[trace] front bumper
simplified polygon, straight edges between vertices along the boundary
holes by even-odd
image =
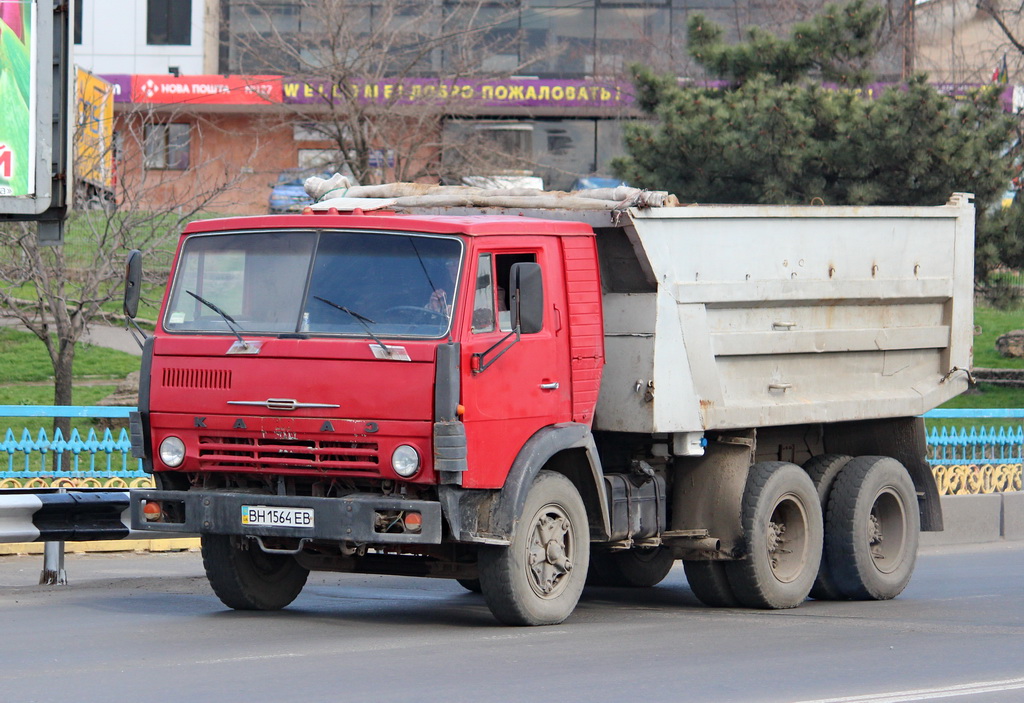
[[[440,503],[432,501],[399,499],[372,494],[356,494],[335,498],[322,498],[211,491],[173,491],[136,489],[131,492],[130,514],[133,529],[143,531],[299,538],[314,540],[371,544],[440,544],[442,536],[442,516]],[[242,523],[243,506],[306,508],[315,511],[311,527],[252,525]],[[400,532],[384,531],[381,526],[380,514],[402,512],[419,512],[422,521],[420,530]],[[181,522],[147,521],[141,510],[146,501],[157,501],[164,505],[166,516],[168,507],[176,503],[182,508],[177,513],[185,516]]]

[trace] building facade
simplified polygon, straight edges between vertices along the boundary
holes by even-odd
[[[567,189],[581,176],[610,176],[609,160],[622,153],[623,121],[636,118],[627,68],[636,61],[690,80],[704,77],[686,50],[686,23],[698,13],[723,27],[728,41],[738,40],[750,25],[781,34],[823,8],[823,0],[231,0],[79,0],[75,63],[109,79],[114,86],[120,188],[131,184],[130,168],[142,170],[133,182],[146,185],[143,201],[165,207],[217,185],[222,192],[205,204],[212,210],[242,214],[265,211],[271,184],[288,169],[331,169],[360,137],[371,146],[364,182],[407,177],[442,180],[516,172],[542,178],[546,188]],[[876,73],[880,80],[899,80],[915,65],[957,64],[934,48],[945,43],[943,11],[958,0],[885,0],[888,11]],[[396,142],[417,131],[418,144],[403,151]],[[990,78],[974,71],[956,79],[984,82]],[[991,65],[991,55],[974,63]],[[393,122],[390,137],[381,126]],[[367,125],[367,135],[353,134]]]
[[[136,73],[140,74],[173,73],[191,75],[216,72],[216,61],[206,62],[206,56],[215,57],[218,28],[215,15],[209,16],[216,8],[202,0],[75,0],[74,56],[78,65],[94,73]]]

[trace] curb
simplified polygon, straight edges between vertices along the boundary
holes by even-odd
[[[77,554],[90,553],[132,551],[166,552],[175,551],[196,551],[200,549],[200,538],[173,538],[167,539],[88,541],[78,542],[64,542],[64,552]],[[0,544],[0,556],[44,554],[45,543],[39,542],[19,543]]]
[[[945,530],[941,532],[922,532],[920,546],[936,546],[987,543],[1006,541],[1024,540],[1024,492],[1016,492],[974,495],[942,496],[941,501]]]

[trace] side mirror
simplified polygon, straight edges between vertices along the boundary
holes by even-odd
[[[510,273],[510,281],[512,298],[511,303],[511,318],[513,329],[518,328],[522,334],[530,334],[538,332],[543,328],[544,305],[541,266],[535,262],[522,262],[513,264]]]
[[[125,284],[123,310],[125,315],[132,320],[136,317],[141,293],[142,271],[142,255],[141,251],[133,249],[128,254],[125,266]]]

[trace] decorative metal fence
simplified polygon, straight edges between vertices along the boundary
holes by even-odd
[[[969,426],[933,425],[927,435],[928,457],[941,495],[961,495],[1015,491],[1022,491],[1022,467],[1024,463],[1024,428],[1020,421],[1024,419],[1024,409],[941,410],[927,412],[924,417],[935,421],[968,419],[976,423]],[[1018,421],[1008,426],[984,426],[984,420],[1011,420]]]
[[[87,429],[85,438],[77,428],[66,439],[59,430],[51,437],[44,428],[34,433],[25,428],[7,428],[0,449],[0,488],[70,487],[125,488],[153,486],[152,478],[143,472],[141,461],[131,457],[130,439],[127,430]],[[983,410],[934,410],[923,416],[934,421],[955,419],[979,421],[969,427],[933,426],[927,434],[928,457],[942,495],[976,494],[1022,490],[1022,466],[1024,462],[1024,427],[1020,421],[1009,427],[984,427],[983,420],[1024,420],[1024,410]],[[0,417],[127,418],[134,407],[55,406],[0,406]]]
[[[59,429],[51,434],[43,427],[34,432],[26,428],[7,427],[0,445],[0,488],[35,488],[58,487],[115,488],[153,487],[152,478],[142,470],[141,461],[132,457],[130,438],[126,429],[72,429],[66,439]],[[62,406],[0,406],[0,418],[99,418],[126,419],[134,407]]]

